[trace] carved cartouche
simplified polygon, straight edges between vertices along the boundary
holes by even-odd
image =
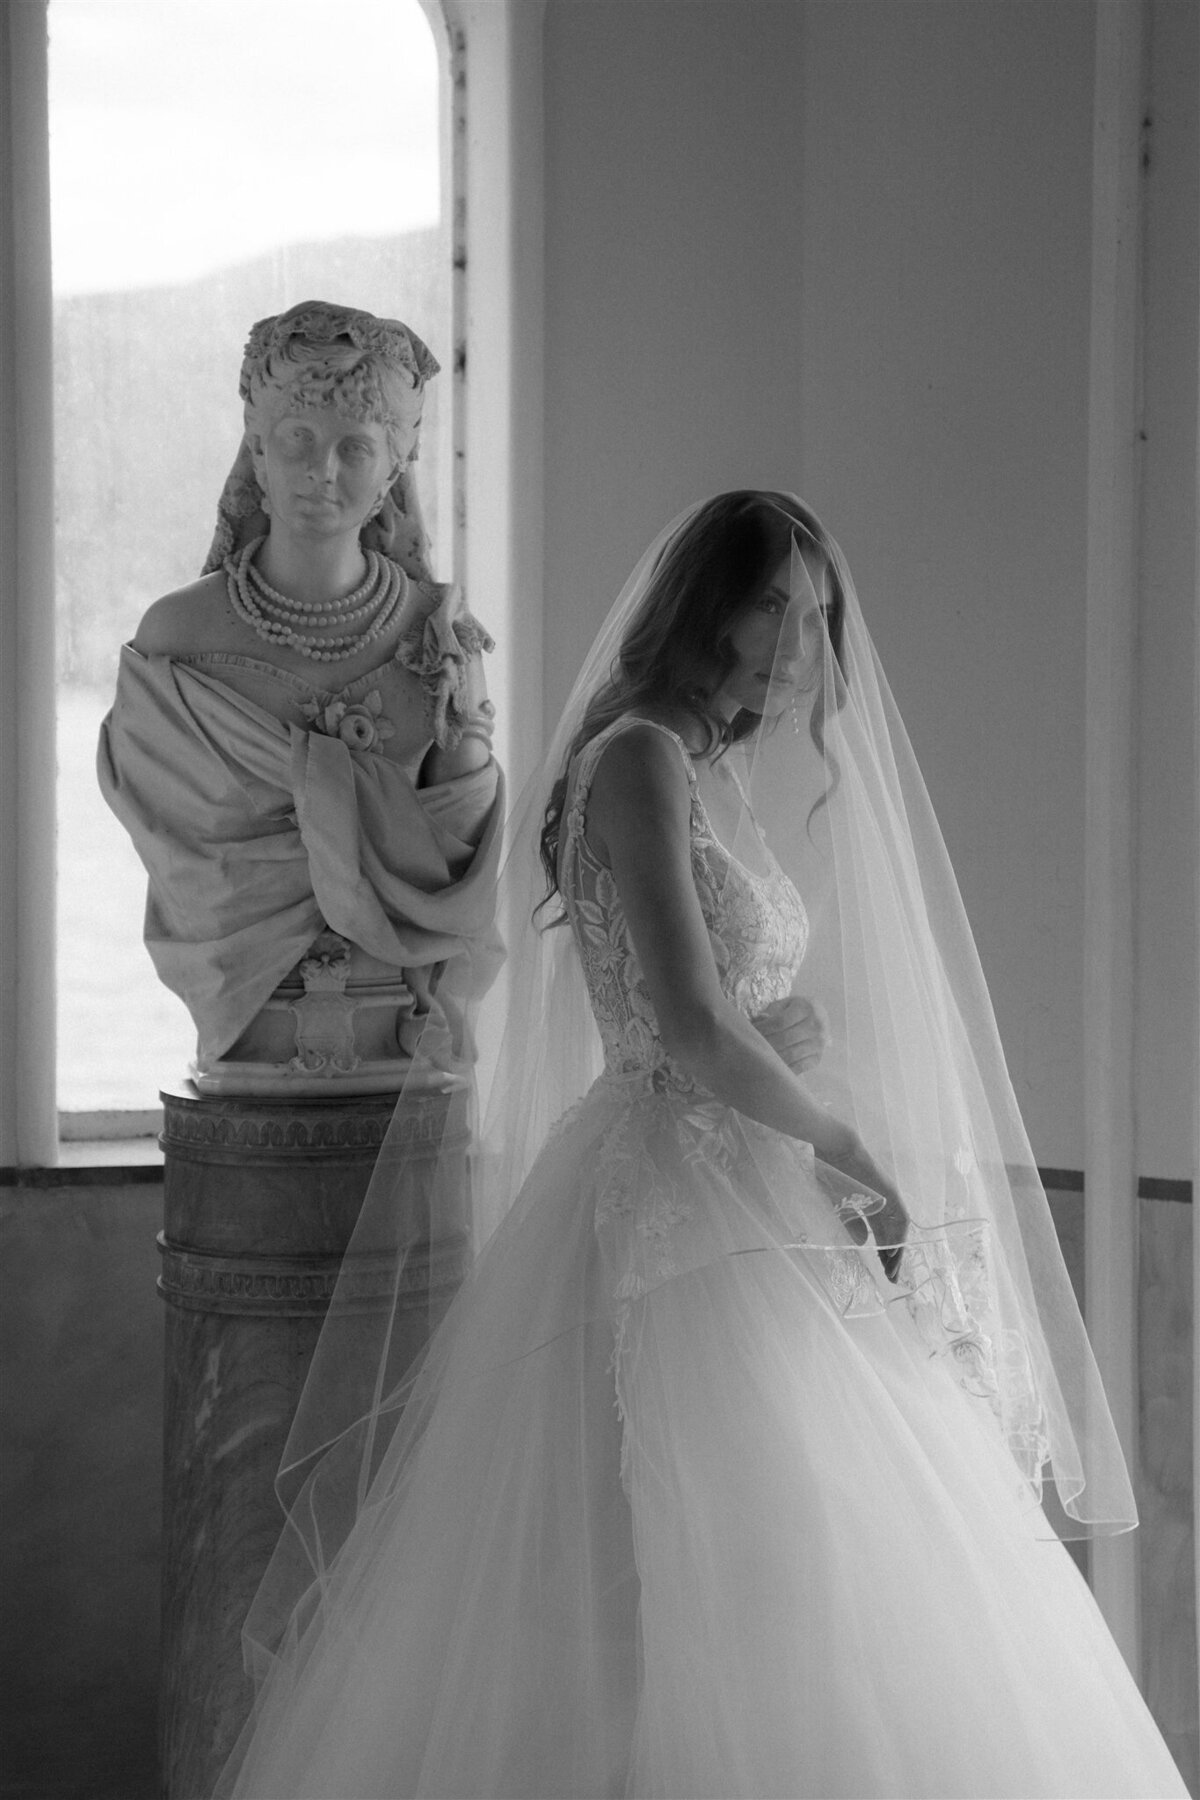
[[[411,1064],[416,999],[400,971],[376,960],[341,936],[327,929],[316,938],[307,953],[223,1058],[192,1064],[191,1075],[199,1092],[296,1095],[387,1091],[399,1089]]]

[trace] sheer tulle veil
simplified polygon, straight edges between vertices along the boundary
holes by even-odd
[[[1128,1529],[1136,1517],[1127,1473],[1004,1061],[984,978],[937,822],[837,545],[803,503],[784,493],[767,495],[791,544],[787,667],[772,672],[793,696],[771,719],[740,718],[740,736],[722,750],[746,800],[729,851],[750,872],[762,866],[763,841],[806,901],[811,937],[795,988],[826,1008],[831,1039],[820,1065],[801,1078],[824,1105],[857,1128],[873,1159],[901,1191],[911,1222],[894,1280],[883,1276],[870,1224],[881,1202],[826,1171],[830,1222],[802,1247],[829,1257],[831,1285],[846,1313],[907,1307],[927,1343],[1006,1438],[1015,1481],[1062,1537]],[[600,1075],[603,1059],[573,937],[548,889],[538,847],[548,808],[596,694],[612,680],[626,635],[653,602],[662,563],[704,509],[677,518],[644,554],[594,642],[540,767],[511,813],[497,918],[507,954],[499,973],[494,942],[465,942],[451,958],[371,1185],[295,1422],[277,1484],[287,1526],[247,1625],[248,1658],[260,1677],[316,1616],[336,1558],[355,1525],[399,1498],[439,1401],[443,1373],[476,1276],[442,1315],[457,1275],[513,1225],[514,1200],[548,1136]],[[597,1291],[581,1281],[574,1318],[510,1320],[486,1355],[510,1367],[558,1337],[596,1324]],[[799,1248],[749,1205],[723,1242],[695,1254],[796,1253]]]
[[[913,750],[862,615],[848,567],[838,546],[806,509],[782,495],[779,502],[799,521],[792,549],[792,603],[803,621],[801,654],[808,671],[790,720],[745,740],[745,778],[756,825],[804,897],[812,920],[809,950],[797,985],[827,1007],[831,1045],[807,1084],[835,1113],[855,1123],[874,1159],[899,1187],[912,1221],[891,1303],[909,1307],[931,1349],[996,1418],[1030,1498],[1038,1500],[1059,1537],[1123,1531],[1137,1523],[1127,1470],[1007,1070],[990,998],[949,858]]]

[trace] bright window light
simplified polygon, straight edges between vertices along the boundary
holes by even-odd
[[[80,1115],[104,1116],[154,1108],[159,1087],[182,1078],[195,1041],[184,1007],[159,984],[141,940],[145,878],[126,836],[101,799],[93,772],[97,730],[112,698],[119,649],[153,599],[198,577],[214,529],[216,501],[241,437],[237,373],[250,324],[308,297],[340,301],[407,321],[428,343],[448,372],[430,391],[422,428],[421,499],[441,573],[448,572],[437,520],[450,518],[439,427],[450,418],[450,259],[440,206],[439,65],[432,27],[415,0],[51,0],[50,109],[54,295],[58,662],[59,1104],[66,1134],[79,1135]]]

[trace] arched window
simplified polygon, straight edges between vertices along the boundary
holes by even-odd
[[[450,179],[441,155],[448,82],[438,6],[413,0],[193,0],[51,0],[49,8],[58,677],[58,1100],[64,1137],[126,1136],[157,1129],[157,1086],[182,1074],[195,1038],[183,1006],[158,983],[140,939],[145,878],[124,833],[99,797],[93,770],[97,727],[111,700],[118,650],[151,600],[197,577],[212,534],[217,496],[239,443],[238,367],[249,324],[307,297],[341,300],[411,323],[444,365],[426,404],[419,477],[439,575],[452,576],[453,349]]]

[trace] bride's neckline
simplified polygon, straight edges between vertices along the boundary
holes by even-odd
[[[746,811],[757,845],[767,862],[767,866],[761,870],[752,867],[730,849],[717,830],[705,801],[697,786],[693,791],[695,802],[698,807],[710,837],[728,861],[752,881],[760,884],[769,883],[777,877],[778,871],[776,865],[747,804]]]

